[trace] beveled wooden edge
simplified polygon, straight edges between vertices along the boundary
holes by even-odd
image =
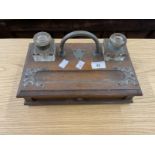
[[[125,89],[121,90],[79,90],[72,91],[68,90],[64,91],[50,91],[46,90],[36,91],[37,90],[33,91],[34,90],[28,91],[23,91],[21,90],[18,92],[16,97],[18,98],[31,97],[51,97],[52,99],[51,95],[54,97],[52,98],[62,97],[67,95],[68,96],[78,97],[81,96],[90,96],[90,97],[94,95],[94,91],[95,91],[95,96],[101,97],[108,96],[106,97],[111,96],[141,96],[143,95],[141,90],[139,89],[134,89],[128,90],[130,89],[124,90]]]

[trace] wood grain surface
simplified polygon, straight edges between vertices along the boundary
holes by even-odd
[[[155,134],[155,40],[135,39],[128,39],[128,47],[130,55],[142,89],[144,95],[141,97],[134,97],[134,103],[128,104],[109,104],[75,105],[57,105],[35,106],[24,106],[24,99],[17,99],[16,96],[18,85],[20,80],[23,67],[27,51],[28,45],[31,39],[1,39],[0,42],[0,134]],[[70,42],[79,42],[75,38],[74,40],[70,40]],[[91,40],[82,40],[82,42],[91,42]],[[57,39],[56,41],[58,42],[61,40]]]

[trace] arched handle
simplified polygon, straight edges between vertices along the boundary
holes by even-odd
[[[94,53],[97,55],[102,54],[100,50],[100,44],[98,38],[93,34],[87,31],[83,31],[81,30],[79,31],[75,31],[71,32],[66,35],[65,35],[61,41],[60,46],[60,56],[64,56],[65,55],[64,50],[64,45],[66,41],[70,38],[77,37],[85,37],[92,38],[94,41],[96,45],[96,51]]]

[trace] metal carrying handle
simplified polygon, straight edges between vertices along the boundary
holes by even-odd
[[[98,38],[93,34],[87,31],[83,31],[81,30],[79,31],[74,31],[69,33],[62,38],[60,45],[60,56],[64,56],[65,54],[64,49],[64,45],[66,41],[70,38],[77,37],[85,37],[92,38],[94,41],[96,45],[96,50],[94,54],[97,55],[101,54],[100,49],[100,44]]]

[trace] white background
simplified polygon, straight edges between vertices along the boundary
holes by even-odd
[[[154,155],[155,153],[155,136],[104,136],[100,135],[96,136],[83,136],[79,135],[75,136],[65,136],[61,135],[63,136],[0,136],[0,154],[3,155],[32,155],[84,155],[135,155]]]
[[[22,18],[20,19],[27,18],[44,18],[55,19],[59,18],[68,19],[74,18],[81,19],[85,19],[90,18],[88,19],[98,18],[115,19],[120,18],[118,19],[129,18],[139,19],[150,18],[154,18],[155,16],[155,4],[154,6],[155,1],[153,0],[0,0],[0,18]]]

